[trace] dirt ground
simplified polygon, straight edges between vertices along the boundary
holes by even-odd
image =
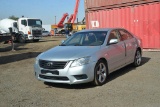
[[[22,44],[15,44],[15,51],[11,51],[10,52],[11,48],[9,44],[0,44],[0,107],[159,107],[160,105],[160,60],[160,52],[143,52],[142,64],[139,68],[135,68],[130,65],[115,72],[109,75],[108,82],[102,86],[96,87],[88,83],[84,84],[75,85],[61,84],[45,83],[36,79],[34,75],[33,65],[35,60],[35,57],[42,52],[46,50],[56,46],[62,42],[60,41],[65,39],[65,37],[45,37],[39,42],[33,43],[33,42]]]

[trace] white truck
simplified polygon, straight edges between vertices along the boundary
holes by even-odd
[[[10,28],[12,28],[12,32],[15,36],[14,37],[15,42],[16,41],[18,41],[22,43],[26,42],[28,40],[32,40],[36,42],[40,41],[38,40],[42,38],[42,29],[43,31],[42,25],[42,21],[40,19],[30,18],[19,18],[18,21],[15,21],[11,19],[6,19],[0,20],[0,29],[2,33],[3,31],[3,35],[5,31],[6,34],[12,33],[11,32],[9,29]],[[4,37],[6,36],[2,36]]]

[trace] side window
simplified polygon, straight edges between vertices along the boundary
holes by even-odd
[[[112,31],[109,36],[108,41],[108,45],[112,39],[113,42],[114,41],[120,42],[119,41],[119,33],[116,31]]]
[[[24,20],[21,20],[21,24],[24,25]]]
[[[26,26],[27,24],[26,20],[21,20],[21,24]]]
[[[17,28],[17,23],[15,22],[14,21],[13,26]]]
[[[118,31],[120,32],[121,36],[121,40],[124,41],[122,40],[127,40],[133,38],[131,34],[123,30]]]

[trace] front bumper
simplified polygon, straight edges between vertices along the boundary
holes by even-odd
[[[26,34],[25,36],[26,40],[33,40],[38,39],[42,39],[42,35],[32,36],[34,35],[28,35]]]
[[[37,79],[42,81],[56,83],[61,83],[72,84],[76,84],[85,83],[93,81],[94,77],[94,68],[96,63],[94,62],[81,66],[75,67],[71,67],[69,66],[73,63],[72,62],[71,60],[64,69],[53,69],[55,70],[49,69],[44,69],[39,66],[39,64],[35,64],[34,67],[35,75]],[[49,71],[45,73],[43,71]]]

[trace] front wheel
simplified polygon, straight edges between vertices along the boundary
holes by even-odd
[[[25,43],[26,42],[24,37],[21,33],[21,35],[19,35],[19,42],[21,43]]]
[[[96,64],[94,72],[95,72],[94,76],[94,80],[93,83],[98,86],[99,86],[103,85],[106,81],[108,73],[108,68],[107,70],[106,64],[103,60],[99,60],[101,61],[97,61],[99,62]]]
[[[37,42],[39,41],[39,39],[35,39],[32,41]]]
[[[135,56],[134,60],[133,65],[136,67],[140,66],[142,57],[141,54],[140,50],[137,50],[135,54]]]

